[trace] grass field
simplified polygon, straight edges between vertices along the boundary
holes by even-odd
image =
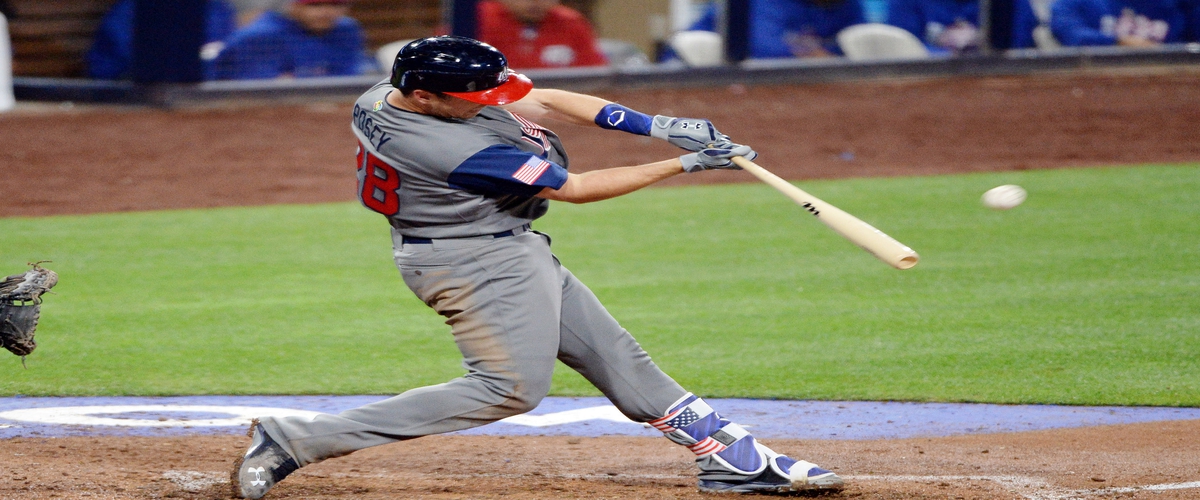
[[[909,271],[895,271],[837,236],[778,193],[761,184],[650,189],[619,199],[585,206],[556,204],[536,228],[552,235],[557,256],[594,290],[666,371],[698,395],[736,397],[1200,406],[1200,165],[1034,171],[948,176],[804,182],[805,189],[860,217],[921,252],[922,263]],[[51,259],[62,280],[44,305],[38,347],[24,371],[15,357],[0,357],[0,395],[388,394],[462,375],[457,353],[440,318],[412,296],[393,267],[386,223],[354,203],[0,219],[0,272],[18,273],[28,260]],[[982,208],[979,193],[1004,182],[1024,185],[1031,195],[1024,205],[1003,213]],[[597,395],[583,379],[561,366],[555,376],[554,395]]]

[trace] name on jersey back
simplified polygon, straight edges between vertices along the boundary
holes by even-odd
[[[384,144],[393,138],[380,128],[369,115],[369,112],[356,104],[353,111],[353,120],[355,125],[359,130],[372,144],[375,150],[379,151]]]

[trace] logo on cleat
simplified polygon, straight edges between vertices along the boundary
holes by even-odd
[[[261,479],[261,474],[266,470],[262,467],[248,468],[246,472],[253,472],[256,478],[249,483],[254,486],[258,486],[265,485],[266,481]]]

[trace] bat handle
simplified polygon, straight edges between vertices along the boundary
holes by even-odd
[[[740,156],[736,156],[731,159],[735,165],[750,173],[763,182],[782,191],[792,197],[789,192],[795,188],[791,184],[750,160]]]

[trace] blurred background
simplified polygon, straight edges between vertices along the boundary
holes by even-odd
[[[502,49],[515,69],[567,77],[644,79],[677,82],[697,79],[697,74],[717,78],[718,72],[693,72],[698,68],[722,68],[743,77],[768,69],[778,80],[782,68],[799,77],[815,73],[861,76],[886,68],[890,73],[1015,72],[1105,63],[1195,63],[1200,57],[1200,0],[193,0],[0,0],[11,45],[11,63],[0,56],[0,79],[10,78],[18,99],[81,98],[85,100],[136,100],[140,94],[112,91],[122,84],[191,83],[221,81],[335,79],[307,86],[347,86],[353,94],[388,71],[396,50],[412,39],[439,34],[459,34],[478,38]]]

